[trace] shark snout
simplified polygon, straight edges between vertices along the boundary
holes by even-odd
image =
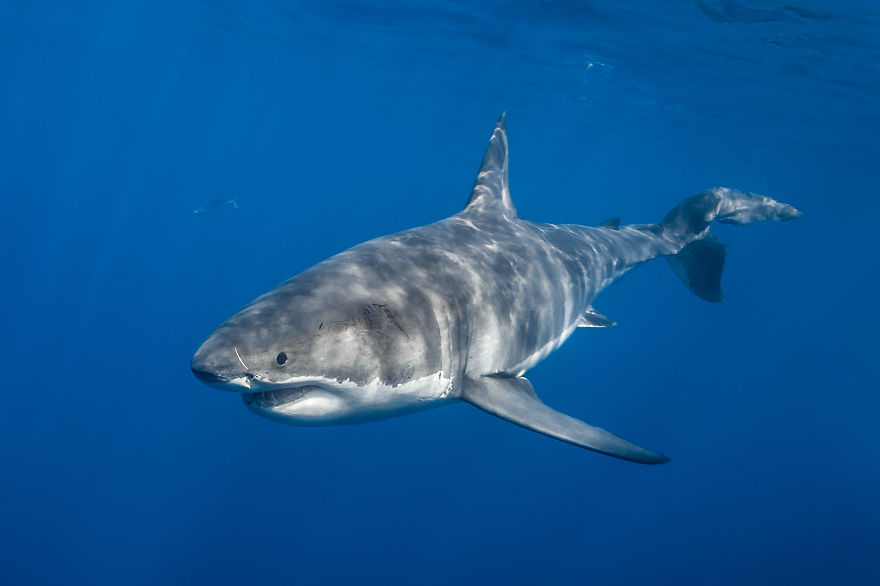
[[[226,383],[229,379],[221,375],[216,374],[208,369],[198,366],[192,361],[190,366],[193,373],[196,377],[198,379],[202,382],[209,385]]]
[[[232,351],[227,352],[206,342],[195,354],[190,361],[190,367],[195,377],[204,383],[217,389],[242,391],[247,389],[252,376],[237,365]]]
[[[199,361],[194,357],[191,361],[190,366],[191,370],[196,378],[207,385],[218,389],[245,393],[251,391],[252,384],[257,377],[247,372],[228,372]]]
[[[229,377],[220,373],[215,362],[207,359],[201,352],[197,352],[191,360],[190,365],[191,370],[195,377],[202,382],[211,386],[222,385],[229,382]]]

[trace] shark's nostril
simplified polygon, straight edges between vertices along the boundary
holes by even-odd
[[[227,379],[209,371],[203,370],[193,367],[191,367],[193,374],[201,381],[207,384],[218,383],[222,383],[227,382]]]

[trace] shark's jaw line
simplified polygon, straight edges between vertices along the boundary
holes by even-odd
[[[308,385],[303,387],[289,388],[282,388],[267,391],[243,393],[242,397],[246,405],[250,405],[256,402],[274,406],[282,406],[289,405],[301,399],[309,389]]]
[[[244,403],[253,412],[277,421],[294,425],[327,425],[375,420],[441,405],[447,399],[453,399],[452,381],[438,373],[401,384],[389,385],[377,380],[362,385],[349,380],[342,382],[321,377],[297,377],[275,384],[258,381],[240,389]]]

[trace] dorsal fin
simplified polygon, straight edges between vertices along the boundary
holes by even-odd
[[[600,224],[601,227],[605,227],[617,230],[620,228],[621,221],[621,217],[613,217],[608,219],[607,219]]]
[[[482,213],[487,212],[496,213],[509,217],[516,217],[516,211],[510,196],[508,178],[508,147],[505,126],[505,114],[502,113],[491,138],[486,152],[472,193],[465,212],[470,213]]]

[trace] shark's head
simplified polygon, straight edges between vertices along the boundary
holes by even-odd
[[[403,294],[375,293],[368,298],[355,294],[350,287],[325,285],[326,279],[314,280],[304,275],[261,297],[222,324],[202,345],[191,360],[191,368],[196,377],[212,387],[239,392],[250,410],[267,417],[290,424],[313,425],[354,422],[384,417],[424,407],[448,394],[449,380],[442,374],[438,325],[428,305]]]

